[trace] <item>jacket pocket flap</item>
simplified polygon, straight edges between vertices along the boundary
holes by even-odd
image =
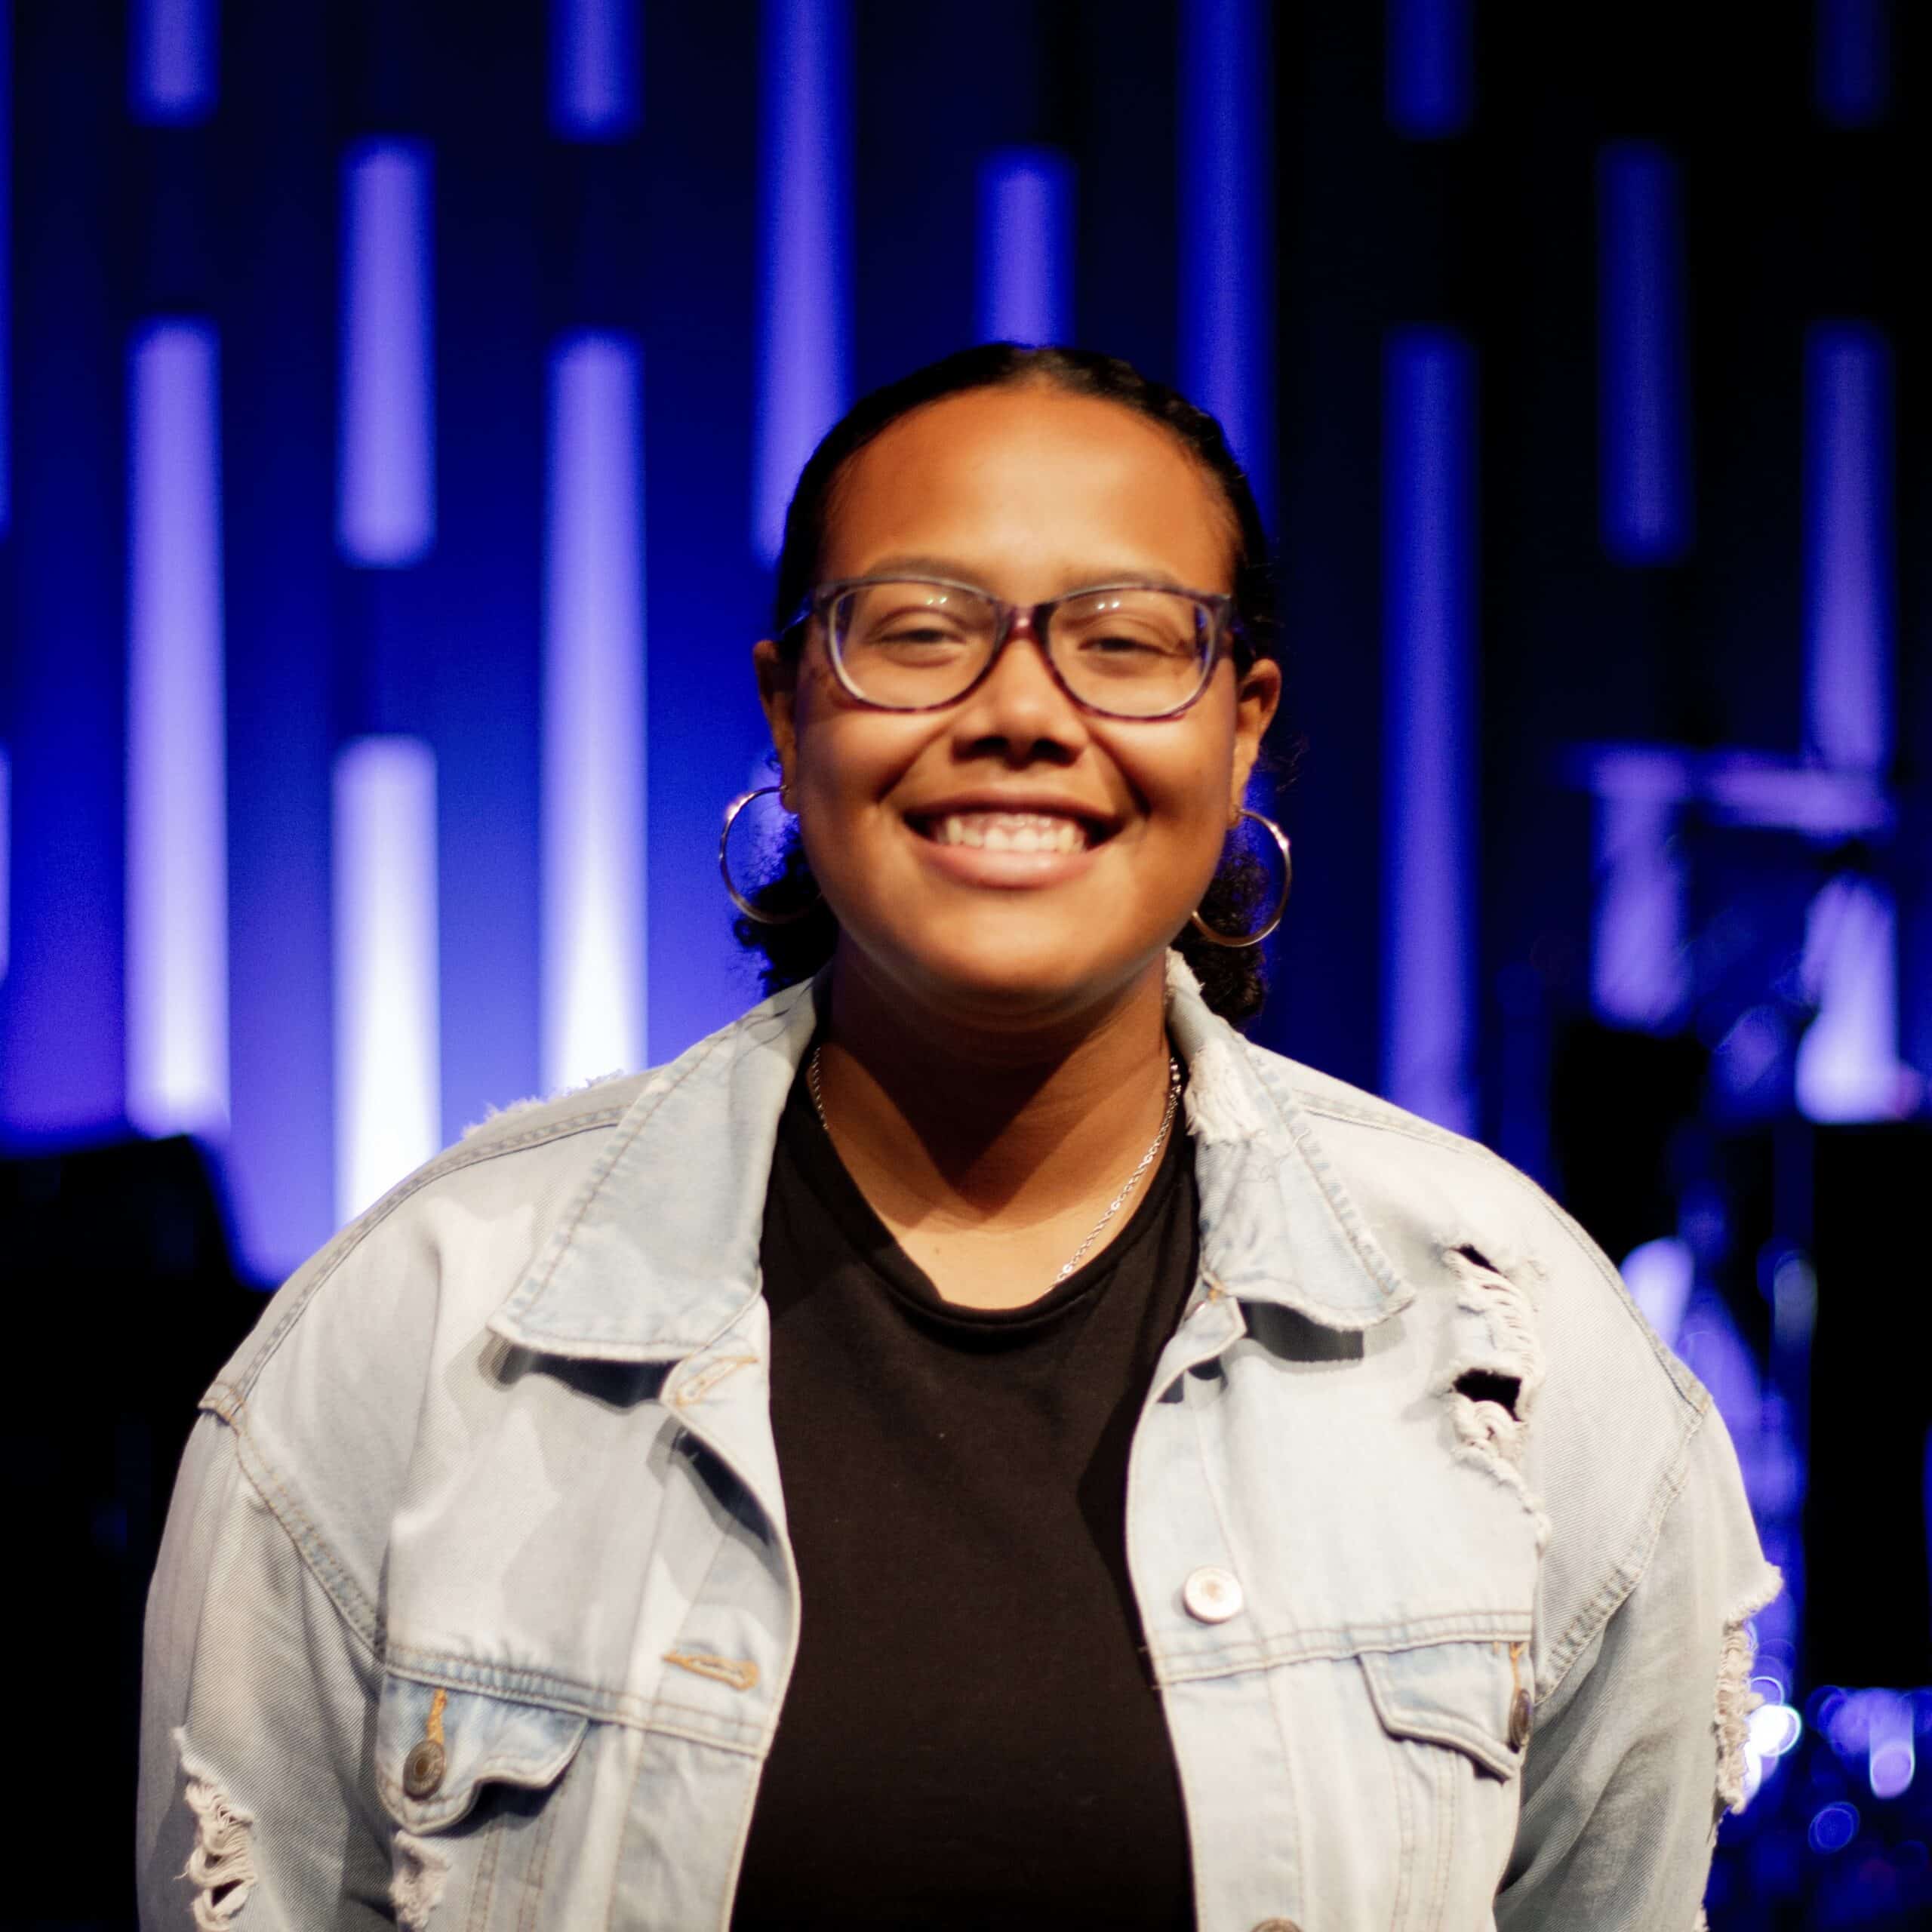
[[[1529,1727],[1531,1704],[1523,1687],[1527,1671],[1518,1666],[1507,1644],[1476,1641],[1433,1644],[1393,1651],[1362,1653],[1359,1658],[1378,1717],[1391,1736],[1435,1743],[1460,1749],[1501,1779],[1512,1779],[1519,1770]]]
[[[584,1715],[468,1689],[386,1675],[380,1689],[375,1755],[376,1781],[384,1805],[398,1823],[412,1832],[436,1832],[456,1823],[470,1810],[482,1786],[495,1782],[536,1790],[549,1786],[562,1775],[589,1727]]]

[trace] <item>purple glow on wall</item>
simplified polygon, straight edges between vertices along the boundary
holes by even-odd
[[[850,381],[851,29],[847,0],[764,0],[761,14],[761,280],[758,410],[753,489],[754,549],[765,564],[774,563],[782,545],[785,513],[799,472],[815,445],[845,408]]]
[[[1826,122],[1844,128],[1869,125],[1883,118],[1890,105],[1891,54],[1890,0],[1816,0],[1814,96],[1818,113]]]
[[[420,739],[376,735],[352,741],[338,754],[333,775],[332,876],[335,1020],[336,1203],[339,1221],[350,1220],[440,1149],[440,1021],[437,932],[436,785],[433,754]]]
[[[129,14],[129,105],[133,118],[150,124],[190,124],[207,118],[216,104],[218,46],[218,0],[135,0]]]
[[[1073,171],[1066,159],[1049,149],[1019,147],[989,155],[980,167],[979,192],[979,337],[984,341],[1008,340],[1029,345],[1063,343],[1072,340]]]
[[[1651,1030],[1666,1029],[1681,1017],[1689,996],[1689,964],[1685,943],[1687,878],[1675,836],[1675,805],[1672,798],[1624,794],[1600,797],[1596,808],[1596,897],[1592,966],[1592,1000],[1598,1015],[1615,1024]]]
[[[1604,149],[1598,166],[1600,520],[1603,543],[1611,555],[1623,563],[1647,564],[1675,560],[1690,546],[1693,520],[1681,183],[1676,162],[1651,143],[1619,142]]]
[[[136,335],[129,358],[128,697],[126,810],[126,1094],[129,1121],[147,1134],[220,1133],[229,1116],[226,760],[222,576],[218,349],[213,329],[199,321],[168,321],[150,325]]]
[[[1398,133],[1414,139],[1440,138],[1463,133],[1472,118],[1475,66],[1471,0],[1387,0],[1386,110],[1389,123]]]
[[[355,564],[393,568],[418,561],[432,547],[435,535],[433,373],[431,162],[429,149],[420,142],[380,140],[356,143],[345,156],[342,171],[342,358],[337,535],[343,555]]]
[[[1829,881],[1814,901],[1807,915],[1800,974],[1804,991],[1817,1010],[1799,1043],[1795,1070],[1797,1103],[1802,1114],[1817,1122],[1878,1121],[1901,1117],[1915,1108],[1923,1089],[1920,1075],[1899,1062],[1897,912],[1890,892],[1877,881],[1847,874]]]
[[[552,1091],[645,1062],[646,1055],[647,780],[641,401],[639,353],[635,342],[608,334],[567,338],[553,355],[551,374],[545,604],[543,781],[542,1081]]]
[[[641,122],[641,48],[640,0],[550,0],[550,121],[552,131],[565,138],[586,140],[615,140],[635,132]]]
[[[1805,720],[1807,752],[1834,766],[1877,772],[1889,761],[1892,743],[1894,571],[1892,463],[1892,389],[1890,347],[1878,330],[1859,321],[1815,325],[1806,340],[1804,470]]]
[[[1179,97],[1180,157],[1179,363],[1182,389],[1220,420],[1234,453],[1246,469],[1265,516],[1272,512],[1275,494],[1275,397],[1273,166],[1270,11],[1259,0],[1184,0],[1181,15]]]
[[[1383,503],[1384,758],[1383,1092],[1395,1102],[1457,1132],[1473,1133],[1476,1124],[1471,933],[1474,892],[1474,677],[1475,539],[1475,356],[1466,344],[1448,331],[1417,328],[1395,331],[1387,343],[1384,361]]]

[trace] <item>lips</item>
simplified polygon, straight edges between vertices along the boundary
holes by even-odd
[[[1093,841],[1087,823],[1076,818],[1044,813],[977,811],[948,814],[915,826],[935,843],[946,846],[962,846],[997,852],[1070,854],[1086,850]]]

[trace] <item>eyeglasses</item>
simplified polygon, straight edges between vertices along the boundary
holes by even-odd
[[[1033,635],[1057,682],[1078,706],[1105,716],[1143,720],[1169,718],[1186,710],[1204,690],[1220,656],[1237,635],[1232,598],[1225,595],[1133,583],[1097,585],[1030,606],[1017,606],[973,586],[942,579],[885,577],[835,580],[814,589],[788,631],[815,619],[822,623],[835,675],[851,697],[873,708],[906,712],[937,709],[962,700],[989,674],[1004,645],[1023,628]]]

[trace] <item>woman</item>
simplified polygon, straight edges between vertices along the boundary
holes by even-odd
[[[205,1399],[150,1603],[140,1841],[145,1910],[154,1926],[1055,1926],[1690,1927],[1718,1815],[1742,1789],[1748,1619],[1771,1593],[1721,1423],[1573,1223],[1485,1151],[1243,1041],[1229,1026],[1257,997],[1247,939],[1286,889],[1221,861],[1279,693],[1255,506],[1212,421],[1119,363],[998,346],[956,355],[861,403],[808,466],[789,521],[776,632],[754,655],[798,844],[782,878],[743,897],[781,991],[665,1069],[501,1116],[400,1186],[294,1278]]]

